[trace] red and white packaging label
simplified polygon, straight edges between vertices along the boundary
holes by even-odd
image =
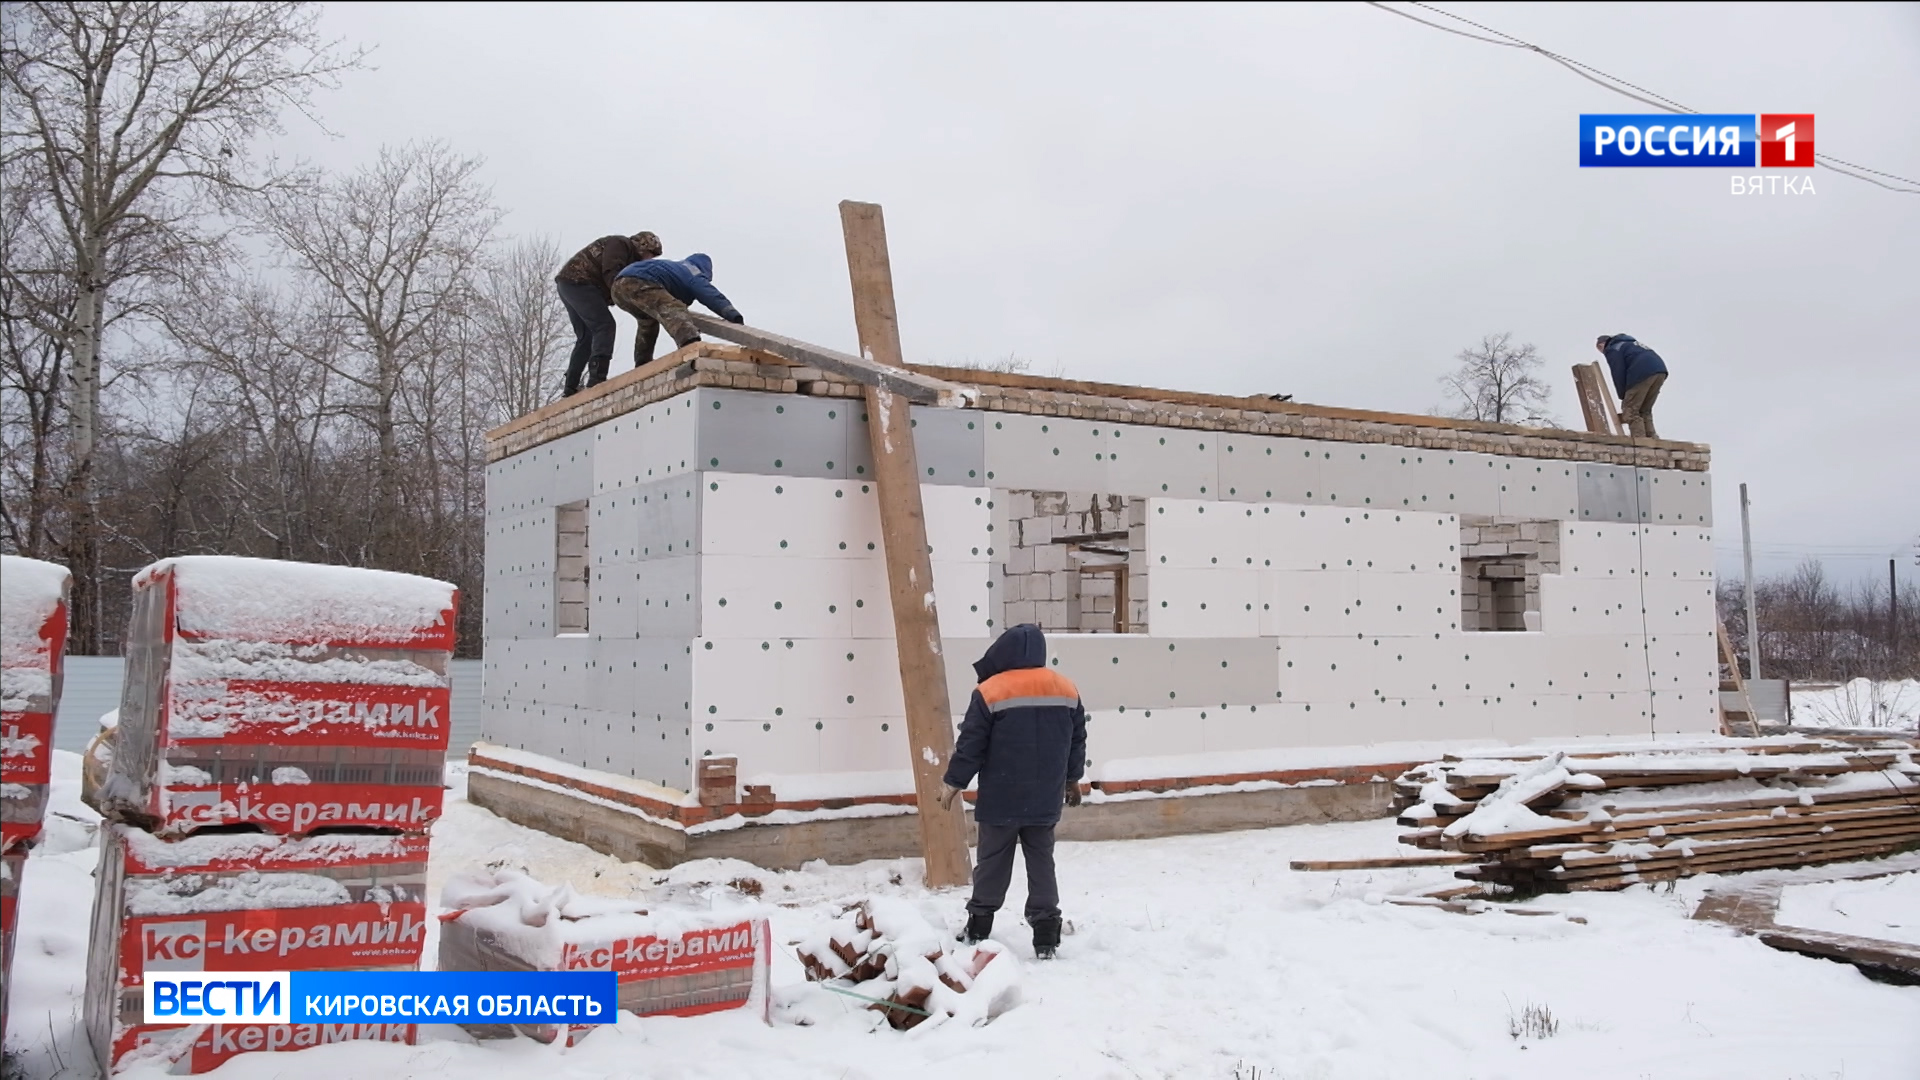
[[[562,970],[612,970],[618,975],[622,1010],[644,1015],[694,1015],[744,1006],[757,986],[763,989],[770,942],[766,920],[747,920],[730,925],[691,931],[674,937],[638,936],[595,945],[567,944],[562,954]]]
[[[166,745],[184,746],[211,743],[299,746],[401,747],[445,752],[449,744],[451,691],[448,687],[242,680],[185,683],[172,688]]]
[[[315,828],[348,826],[424,832],[441,814],[445,789],[439,785],[329,784],[266,784],[256,783],[201,786],[170,785],[166,790],[162,829],[169,832],[185,832],[216,825],[253,825],[272,833],[303,834]]]
[[[115,1068],[156,1063],[173,1075],[195,1075],[213,1071],[240,1054],[255,1052],[288,1052],[326,1044],[356,1040],[379,1041],[411,1045],[417,1041],[417,1024],[355,1023],[349,1024],[237,1025],[204,1025],[191,1028],[138,1026],[124,1030],[114,1045]]]
[[[53,713],[35,712],[0,712],[0,781],[11,784],[43,785],[49,782],[54,720]]]
[[[127,918],[122,932],[121,959],[122,985],[137,985],[142,971],[342,969],[417,965],[424,945],[425,911],[423,902],[366,903],[314,907],[212,912],[190,916],[156,916]]]

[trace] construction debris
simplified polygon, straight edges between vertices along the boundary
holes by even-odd
[[[1529,753],[1482,759],[1449,758],[1408,771],[1396,780],[1396,808],[1407,831],[1400,842],[1419,848],[1479,855],[1478,864],[1455,872],[1462,879],[1526,891],[1606,890],[1699,874],[1788,867],[1885,855],[1920,842],[1920,771],[1913,742],[1891,738],[1866,745],[1788,737],[1732,746],[1638,747],[1582,753]]]
[[[956,945],[950,934],[937,930],[908,902],[877,897],[847,908],[827,931],[799,944],[796,951],[808,978],[841,995],[864,1000],[896,1030],[909,1030],[931,1019],[984,1023],[1018,1001],[1019,965],[998,942],[988,940],[972,946]]]

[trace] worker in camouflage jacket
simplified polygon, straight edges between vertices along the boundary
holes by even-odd
[[[689,317],[688,306],[697,300],[728,322],[743,323],[743,316],[712,283],[713,271],[712,260],[705,253],[695,253],[680,261],[655,258],[633,263],[620,270],[613,284],[613,301],[635,317],[639,328],[635,344],[636,365],[651,360],[659,328],[664,325],[679,348],[700,340],[699,332]]]
[[[1651,414],[1652,407],[1668,375],[1663,359],[1655,351],[1640,344],[1630,334],[1600,335],[1595,344],[1606,358],[1614,386],[1621,402],[1621,422],[1631,436],[1643,438],[1658,438]]]
[[[1054,832],[1064,804],[1078,807],[1085,762],[1087,716],[1074,682],[1047,666],[1045,637],[1038,626],[1023,623],[1004,632],[974,665],[978,680],[944,778],[943,808],[949,808],[977,775],[980,783],[975,805],[978,853],[963,939],[972,943],[987,938],[1010,885],[1016,842],[1025,856],[1028,886],[1025,910],[1037,958],[1051,959],[1060,943],[1062,923],[1054,859]]]
[[[594,241],[570,258],[555,277],[555,284],[576,336],[565,377],[563,393],[570,396],[582,389],[583,374],[588,387],[605,381],[615,343],[616,325],[610,309],[613,304],[612,289],[616,276],[629,264],[659,256],[664,249],[655,233],[645,231],[628,236],[610,235]],[[644,362],[636,348],[636,366]]]

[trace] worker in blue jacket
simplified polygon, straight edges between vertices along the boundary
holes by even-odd
[[[1010,885],[1016,843],[1024,854],[1029,887],[1025,910],[1037,959],[1051,959],[1060,943],[1062,923],[1054,859],[1054,832],[1064,804],[1078,807],[1082,798],[1079,785],[1085,766],[1087,716],[1074,682],[1047,665],[1047,648],[1041,627],[1023,623],[1004,632],[974,665],[978,680],[945,775],[941,805],[948,810],[977,774],[980,784],[974,811],[978,834],[978,858],[963,939],[972,942],[987,938]]]
[[[636,318],[638,330],[635,349],[636,367],[651,359],[659,328],[664,325],[680,348],[700,340],[700,334],[688,315],[688,306],[697,300],[728,322],[743,323],[745,318],[712,283],[712,260],[705,253],[695,253],[682,260],[655,258],[631,263],[618,273],[611,289],[614,302]]]
[[[1631,437],[1658,438],[1650,411],[1667,377],[1667,368],[1658,353],[1640,344],[1629,334],[1600,335],[1595,344],[1606,358],[1614,386],[1622,405],[1621,420]]]

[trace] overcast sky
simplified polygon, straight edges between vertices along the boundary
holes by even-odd
[[[1567,365],[1594,360],[1597,333],[1630,332],[1665,355],[1672,372],[1657,411],[1662,435],[1712,444],[1722,573],[1737,570],[1739,482],[1751,484],[1761,571],[1780,571],[1812,552],[1844,576],[1920,572],[1920,201],[1817,169],[1814,195],[1731,196],[1728,170],[1577,168],[1578,113],[1647,111],[1535,55],[1450,36],[1358,3],[1317,6],[828,7],[333,4],[326,28],[375,53],[319,106],[336,139],[295,123],[275,149],[340,169],[367,162],[382,144],[437,137],[481,157],[511,233],[552,235],[570,250],[607,232],[658,231],[672,256],[710,252],[719,284],[757,326],[847,349],[855,338],[836,203],[850,197],[885,205],[906,356],[921,363],[1025,357],[1039,373],[1226,393],[1289,392],[1304,402],[1420,413],[1440,402],[1436,377],[1481,334],[1506,330],[1542,349],[1562,422],[1580,424]],[[1440,7],[1550,48],[1705,112],[1815,112],[1819,152],[1920,179],[1920,5],[1495,5],[1441,3]],[[623,314],[615,370],[625,370],[631,323]]]

